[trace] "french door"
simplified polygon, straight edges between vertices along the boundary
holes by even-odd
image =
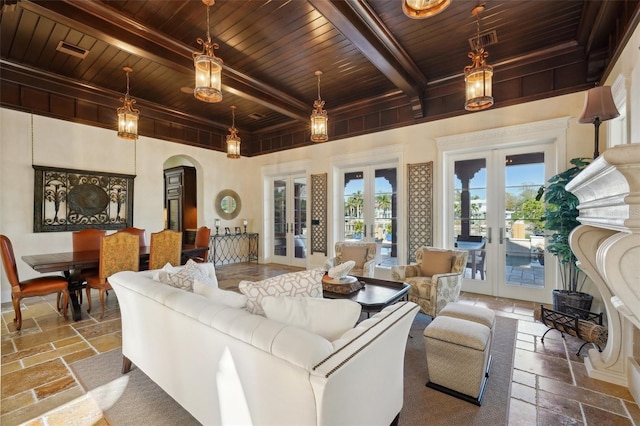
[[[306,176],[300,174],[273,178],[271,187],[273,196],[272,213],[272,258],[275,263],[304,267],[306,264],[308,235],[307,230],[307,189]]]
[[[361,166],[342,170],[342,186],[343,190],[342,203],[344,218],[341,238],[346,241],[365,241],[378,243],[377,258],[382,266],[397,265],[397,168],[395,164],[384,164],[372,166]]]
[[[538,190],[551,174],[553,152],[551,144],[538,146],[524,146],[469,153],[448,154],[446,164],[447,188],[445,225],[449,231],[446,237],[448,246],[466,250],[469,254],[463,282],[463,290],[476,293],[519,299],[543,302],[548,301],[551,286],[547,286],[549,274],[545,267],[543,224],[544,203],[535,199]]]

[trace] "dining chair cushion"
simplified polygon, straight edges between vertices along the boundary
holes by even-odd
[[[447,273],[451,272],[452,266],[452,261],[453,253],[449,250],[434,250],[424,249],[422,262],[421,263],[421,273],[423,276],[432,277],[433,275]]]
[[[361,314],[361,305],[350,300],[342,299],[328,299],[308,297],[295,297],[283,296],[279,297],[265,296],[261,302],[267,318],[289,325],[299,327],[324,337],[330,341],[336,340],[348,330],[354,327]]]
[[[234,308],[242,309],[246,307],[247,301],[247,297],[240,293],[232,291],[220,289],[217,286],[217,280],[213,286],[210,280],[203,280],[195,277],[193,285],[193,293],[201,295],[211,300],[225,305]]]
[[[284,274],[263,280],[254,282],[241,280],[238,286],[241,293],[247,296],[247,310],[254,314],[265,315],[261,305],[262,299],[267,296],[296,296],[315,297],[322,298],[323,294],[322,283],[322,278],[325,272],[324,268],[316,268],[314,269]]]
[[[207,279],[208,277],[206,270],[200,267],[198,263],[194,262],[193,260],[189,260],[185,266],[181,268],[175,273],[163,271],[161,270],[158,275],[159,281],[165,284],[188,291],[193,291],[193,284],[195,279]]]

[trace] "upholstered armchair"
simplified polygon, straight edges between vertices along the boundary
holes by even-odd
[[[447,303],[458,301],[462,280],[466,265],[468,254],[467,250],[452,250],[429,247],[422,247],[416,250],[416,264],[391,267],[391,275],[393,280],[406,282],[411,285],[409,292],[409,300],[418,304],[422,312],[433,317],[437,316],[441,309],[445,307]]]
[[[364,242],[355,241],[351,242],[336,242],[335,247],[335,257],[328,259],[325,264],[326,271],[347,261],[351,260],[355,262],[355,266],[348,274],[353,275],[367,277],[373,277],[375,270],[375,263],[377,246],[375,242]]]

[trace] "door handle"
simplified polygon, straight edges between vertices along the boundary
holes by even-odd
[[[502,244],[503,244],[504,240],[504,228],[500,227],[499,230],[499,243]]]
[[[365,224],[363,227],[363,233],[365,235],[363,235],[365,239],[367,236],[367,228]]]
[[[492,242],[492,229],[493,228],[489,227],[487,229],[487,243],[491,244]]]

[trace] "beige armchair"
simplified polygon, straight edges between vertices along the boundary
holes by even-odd
[[[325,264],[326,270],[350,260],[354,261],[356,265],[348,274],[353,275],[367,277],[373,277],[375,270],[375,263],[377,247],[376,242],[364,242],[354,241],[352,242],[336,242],[335,247],[335,257],[328,259]]]
[[[418,304],[422,312],[433,317],[437,316],[441,309],[445,307],[447,303],[457,301],[460,293],[462,279],[466,266],[468,254],[467,250],[452,250],[429,247],[420,247],[416,252],[416,264],[391,267],[391,275],[393,280],[406,282],[411,285],[409,292],[409,300]]]

